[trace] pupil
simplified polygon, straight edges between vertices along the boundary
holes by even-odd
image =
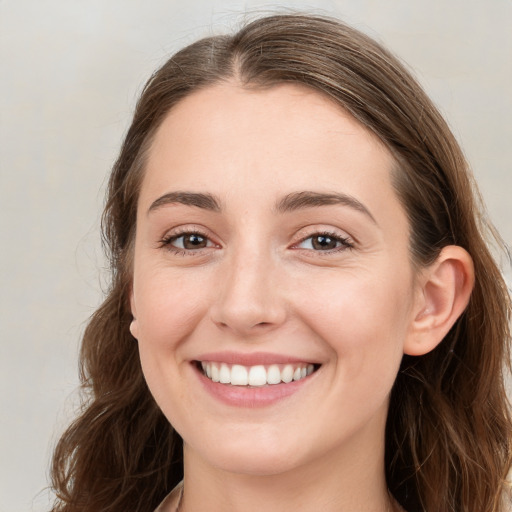
[[[320,235],[313,238],[312,244],[315,249],[325,250],[332,249],[336,248],[336,240],[329,236],[324,235]]]
[[[184,247],[188,249],[194,249],[201,248],[206,246],[206,242],[204,237],[200,235],[196,234],[191,234],[184,238]]]

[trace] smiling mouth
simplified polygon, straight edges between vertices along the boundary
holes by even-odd
[[[261,387],[270,385],[285,384],[304,379],[316,371],[320,365],[311,363],[279,364],[245,366],[237,364],[232,364],[204,361],[197,361],[197,367],[207,378],[214,382],[234,386]]]

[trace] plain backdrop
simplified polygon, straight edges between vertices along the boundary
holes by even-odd
[[[81,333],[90,314],[100,302],[106,278],[98,228],[106,177],[130,119],[136,98],[147,78],[171,53],[199,37],[236,28],[244,18],[239,14],[246,10],[264,13],[285,7],[338,16],[380,40],[405,60],[444,114],[468,156],[488,206],[490,216],[509,245],[512,240],[512,121],[512,2],[508,0],[385,0],[353,0],[294,2],[240,2],[197,0],[3,0],[0,4],[1,83],[0,282],[0,512],[48,511],[50,494],[45,490],[51,449],[77,407],[77,353]]]

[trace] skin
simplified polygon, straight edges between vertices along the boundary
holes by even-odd
[[[447,290],[466,290],[472,284],[463,272],[471,265],[456,248],[447,250],[433,272],[416,274],[410,261],[408,220],[390,181],[394,160],[383,144],[357,121],[321,95],[295,85],[281,85],[265,90],[246,90],[234,82],[207,88],[182,100],[166,117],[152,144],[139,200],[131,298],[133,334],[138,340],[143,371],[157,403],[184,440],[185,491],[182,509],[188,512],[203,510],[207,502],[209,511],[267,510],[382,511],[391,507],[384,476],[384,432],[389,396],[403,353],[425,353],[438,343],[464,304],[464,297],[453,307],[457,293]],[[292,356],[321,366],[297,392],[273,405],[262,407],[235,407],[216,400],[201,385],[193,361],[211,351],[260,352]],[[280,211],[275,206],[287,195],[305,191],[344,194],[364,205],[366,212],[351,204],[327,204]],[[154,204],[164,195],[178,191],[213,194],[219,202],[219,211],[177,202]],[[182,231],[201,234],[208,242],[200,249],[183,249]],[[327,251],[312,245],[314,235],[326,232],[341,243]]]

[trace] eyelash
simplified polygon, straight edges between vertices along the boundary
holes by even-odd
[[[293,245],[293,250],[302,250],[322,254],[328,254],[337,253],[349,249],[353,249],[354,245],[348,237],[343,237],[335,233],[327,231],[323,231],[313,233]],[[167,236],[160,240],[160,247],[164,247],[168,250],[177,255],[184,256],[194,256],[198,254],[209,247],[204,247],[196,249],[186,249],[173,246],[172,243],[181,238],[186,236],[195,235],[205,239],[208,243],[212,243],[208,236],[200,230],[195,229],[193,230],[184,230]],[[316,237],[324,237],[329,238],[336,242],[339,246],[332,249],[324,250],[305,249],[298,247],[306,241]]]
[[[339,234],[327,231],[322,231],[320,232],[316,232],[302,239],[297,243],[293,245],[295,246],[297,251],[302,249],[298,246],[303,243],[307,240],[316,238],[320,237],[324,237],[329,238],[336,242],[339,246],[332,249],[325,250],[303,249],[301,250],[311,251],[316,253],[325,254],[330,254],[339,252],[343,251],[347,249],[353,249],[354,245],[350,238],[341,236]]]
[[[196,235],[205,239],[206,241],[212,243],[208,236],[200,230],[194,229],[189,230],[185,229],[183,230],[164,237],[160,242],[160,247],[164,247],[168,250],[177,255],[182,256],[193,256],[198,254],[203,248],[195,249],[188,249],[176,247],[171,244],[180,238],[192,235]]]

